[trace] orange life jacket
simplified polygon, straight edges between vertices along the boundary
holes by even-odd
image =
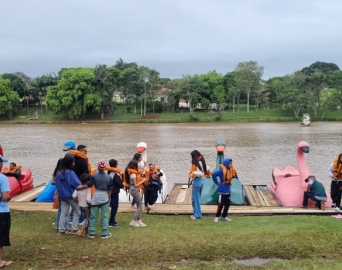
[[[195,178],[196,176],[193,172],[197,171],[197,166],[194,164],[192,164],[190,170],[191,178]],[[204,176],[203,176],[204,178],[209,177],[213,174],[212,173],[209,169],[207,172],[204,172]]]
[[[74,150],[69,150],[68,152],[72,155],[76,157],[82,158],[85,159],[86,162],[88,167],[88,172],[91,173],[92,171],[91,165],[89,161],[88,156],[84,153],[80,151]]]
[[[231,165],[231,167],[228,171],[227,169],[223,164],[219,164],[219,167],[222,168],[224,180],[223,180],[225,184],[229,184],[230,185],[232,184],[233,176],[237,175],[236,174],[236,170],[234,165]]]
[[[342,163],[339,163],[339,155],[337,155],[333,163],[333,177],[338,178],[336,179],[341,179],[342,177]]]
[[[137,170],[133,169],[127,169],[130,176],[130,174],[136,174],[136,187],[138,190],[142,190],[144,191],[144,183],[141,183],[142,179],[141,175],[140,174]],[[144,192],[142,193],[144,194]]]
[[[11,170],[10,169],[6,172],[4,173],[15,173],[17,170],[22,168],[22,166],[18,165],[16,167]]]

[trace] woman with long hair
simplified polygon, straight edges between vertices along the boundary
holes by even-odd
[[[142,158],[142,154],[140,153],[135,153],[132,160],[136,160],[138,163],[138,170],[142,177],[145,177],[145,169],[146,163]],[[136,209],[135,203],[136,204],[135,200],[133,199],[131,203],[131,207],[134,209]],[[144,200],[146,201],[146,196],[144,196]]]
[[[206,163],[204,158],[202,154],[197,150],[193,150],[191,153],[191,158],[192,158],[190,171],[189,176],[192,180],[192,199],[193,215],[190,215],[191,219],[201,219],[202,217],[201,204],[201,195],[203,187],[203,180],[202,178],[210,175],[210,173],[207,169]]]
[[[68,219],[70,206],[74,212],[73,217],[71,234],[78,234],[78,227],[77,227],[80,214],[80,210],[77,204],[73,199],[72,195],[74,191],[77,187],[82,185],[79,179],[72,169],[75,163],[74,156],[67,153],[63,159],[62,164],[60,169],[56,175],[56,186],[58,194],[61,204],[61,216],[59,222],[58,229],[61,234],[68,232],[66,226]]]
[[[331,183],[330,194],[332,200],[332,204],[331,206],[336,212],[340,212],[341,208],[341,201],[342,175],[342,153],[335,157],[334,161],[330,165],[328,169],[328,174],[331,179]]]
[[[143,188],[143,184],[146,180],[146,178],[142,178],[141,175],[138,170],[138,162],[135,160],[131,160],[128,164],[125,170],[125,179],[126,187],[130,186],[129,187],[129,192],[133,199],[137,205],[137,208],[133,219],[130,223],[130,226],[137,227],[142,227],[147,225],[141,221],[142,203],[142,197],[139,191]]]

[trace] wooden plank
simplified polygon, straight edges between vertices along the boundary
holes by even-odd
[[[24,202],[28,202],[33,200],[37,198],[39,194],[43,191],[46,186],[46,184],[42,184],[38,186],[33,188],[33,189],[26,191],[15,196],[13,196],[11,200],[13,201]]]
[[[326,211],[322,211],[316,208],[302,209],[304,208],[282,207],[264,207],[242,206],[231,206],[229,212],[230,216],[233,215],[261,215],[298,214],[310,214],[329,215],[336,214],[333,209],[327,209]],[[150,212],[150,213],[155,214],[166,214],[179,215],[183,214],[190,215],[192,212],[192,206],[189,204],[155,204]],[[21,202],[10,202],[9,205],[11,210],[32,211],[51,211],[55,212],[57,210],[52,208],[52,203]],[[216,211],[216,205],[202,205],[202,211],[204,215],[208,215],[213,217]],[[136,210],[132,210],[130,203],[120,203],[118,211],[121,212],[133,212]]]
[[[167,204],[175,204],[181,187],[182,186],[175,184],[167,201]]]

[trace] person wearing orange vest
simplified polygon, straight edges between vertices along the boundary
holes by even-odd
[[[192,199],[193,214],[189,217],[194,220],[203,218],[202,217],[201,204],[201,195],[203,187],[203,177],[209,177],[211,174],[210,170],[208,170],[205,160],[203,156],[198,150],[191,151],[192,163],[190,170],[189,176],[192,180],[192,194],[191,201]]]
[[[235,167],[232,163],[232,160],[229,158],[225,158],[220,166],[219,164],[219,169],[213,172],[212,179],[217,186],[218,184],[218,192],[219,196],[216,214],[213,222],[217,222],[221,214],[223,208],[223,211],[221,221],[232,221],[228,216],[228,211],[231,203],[230,196],[232,182],[233,178],[237,178],[237,173]]]
[[[140,191],[140,190],[144,188],[144,184],[146,180],[146,178],[142,178],[141,174],[138,169],[138,161],[134,160],[131,160],[127,166],[125,170],[125,177],[124,177],[127,189],[129,186],[129,192],[135,201],[137,205],[137,210],[136,208],[135,214],[132,221],[130,222],[130,226],[135,227],[143,227],[147,225],[141,221],[142,205],[142,197]]]
[[[333,162],[329,167],[327,173],[328,171],[328,175],[331,179],[330,195],[332,200],[332,204],[331,207],[335,209],[336,212],[339,212],[341,208],[341,198],[342,178],[342,153],[337,156]]]
[[[113,186],[112,188],[110,204],[111,210],[108,227],[111,227],[118,228],[119,226],[116,221],[116,216],[119,204],[119,197],[120,189],[123,189],[124,187],[123,183],[121,179],[121,170],[117,167],[118,163],[116,159],[111,159],[110,158],[109,163],[110,166],[106,166],[106,169],[113,182]]]

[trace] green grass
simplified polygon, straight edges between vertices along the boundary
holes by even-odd
[[[332,110],[327,112],[324,118],[322,118],[322,111],[318,109],[316,118],[311,110],[306,110],[300,113],[298,118],[295,118],[292,110],[288,109],[273,109],[265,110],[263,109],[256,111],[252,108],[249,113],[244,109],[241,108],[240,111],[235,110],[235,112],[229,110],[222,112],[221,116],[216,112],[196,111],[190,116],[189,111],[185,109],[175,113],[169,112],[158,114],[159,118],[153,118],[143,119],[138,108],[137,113],[126,113],[126,110],[124,106],[118,106],[116,113],[112,115],[105,115],[105,119],[101,122],[99,114],[95,114],[84,119],[83,118],[72,120],[55,115],[45,110],[42,115],[40,108],[36,107],[36,108],[31,108],[29,115],[27,111],[22,111],[16,115],[10,120],[4,116],[0,117],[0,121],[3,123],[68,123],[91,122],[126,123],[175,123],[198,122],[234,122],[232,123],[245,122],[301,122],[302,113],[307,112],[310,114],[312,122],[319,121],[342,121],[342,112],[339,110]],[[39,114],[39,120],[33,120],[37,108]],[[20,116],[25,116],[25,119],[18,117]]]
[[[342,265],[341,251],[342,247],[342,240],[341,220],[332,218],[328,216],[283,216],[232,217],[233,221],[213,223],[213,216],[206,216],[201,220],[192,221],[188,216],[143,215],[143,221],[149,226],[138,228],[133,228],[128,225],[134,213],[118,213],[117,220],[121,228],[109,228],[114,237],[107,239],[100,239],[98,226],[95,239],[83,238],[73,235],[58,235],[51,225],[55,218],[55,213],[49,212],[24,212],[12,211],[11,246],[4,248],[5,254],[4,259],[13,261],[12,269],[165,269],[320,269],[341,269]],[[249,267],[234,263],[233,259],[250,259],[254,257],[280,259],[279,261],[272,261],[265,265]]]

